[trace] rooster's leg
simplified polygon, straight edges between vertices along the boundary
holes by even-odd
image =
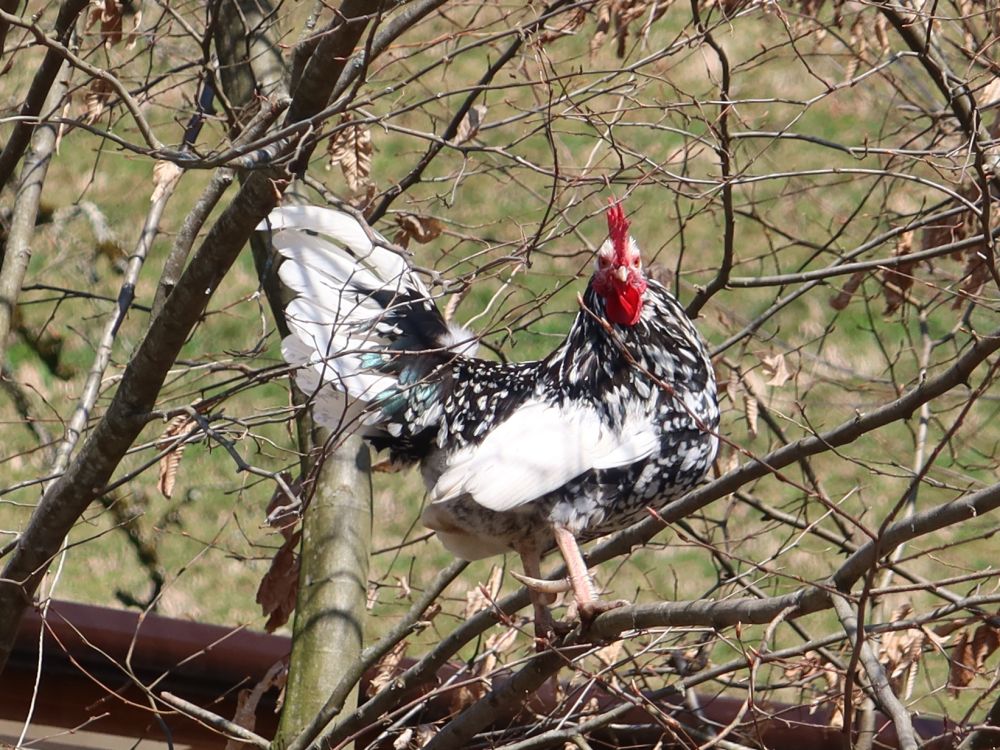
[[[582,610],[587,604],[594,602],[596,598],[594,585],[574,534],[564,526],[557,524],[553,524],[553,531],[557,545],[567,565],[568,575],[578,608]]]
[[[553,523],[553,531],[557,545],[566,563],[576,602],[578,614],[585,627],[589,621],[602,612],[629,604],[625,601],[602,601],[597,598],[594,585],[574,534],[564,526]]]
[[[549,640],[554,633],[554,624],[549,606],[554,600],[554,596],[535,589],[527,580],[522,580],[527,586],[533,609],[535,636],[540,642]],[[538,580],[541,576],[541,556],[537,546],[529,544],[517,550],[521,558],[524,572],[527,578]]]

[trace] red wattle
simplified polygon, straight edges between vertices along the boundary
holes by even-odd
[[[643,298],[643,289],[632,284],[627,284],[622,288],[613,290],[606,298],[606,314],[609,320],[620,325],[633,325],[637,323],[641,314]]]

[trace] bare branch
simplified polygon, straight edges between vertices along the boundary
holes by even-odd
[[[65,59],[58,49],[50,48],[36,72],[29,90],[19,111],[19,116],[0,154],[0,188],[7,185],[28,144],[38,118]],[[65,0],[60,6],[54,29],[55,39],[63,46],[67,45],[75,20],[88,4],[87,0]],[[3,39],[9,26],[8,22],[0,21],[0,52],[3,47]],[[19,3],[15,1],[12,8],[4,7],[0,10],[11,14]],[[51,103],[48,110],[55,109]]]
[[[57,128],[51,124],[37,127],[34,131],[31,148],[26,155],[17,187],[10,229],[0,268],[0,361],[6,361],[6,348],[26,271],[32,256],[32,240],[39,211],[39,204],[43,187],[56,144]],[[61,104],[68,88],[69,68],[63,68],[60,79],[48,93],[46,104],[48,110],[54,110]]]

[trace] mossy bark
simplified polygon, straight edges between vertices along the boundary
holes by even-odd
[[[283,747],[306,726],[325,704],[330,688],[338,683],[343,671],[360,658],[363,642],[368,565],[370,552],[372,517],[369,449],[356,435],[340,442],[325,458],[319,470],[315,490],[304,517],[300,556],[299,587],[293,631],[293,645],[285,703],[274,747]],[[356,704],[357,696],[352,693],[346,705],[352,707]],[[313,435],[317,445],[324,435]]]

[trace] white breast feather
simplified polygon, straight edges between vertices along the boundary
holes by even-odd
[[[606,469],[628,465],[649,456],[658,446],[659,436],[647,419],[628,418],[620,430],[611,429],[592,407],[577,405],[558,406],[540,401],[530,401],[489,433],[480,444],[463,448],[448,458],[443,471],[430,489],[431,502],[442,502],[467,493],[479,504],[494,511],[506,511],[536,499],[591,469]]]

